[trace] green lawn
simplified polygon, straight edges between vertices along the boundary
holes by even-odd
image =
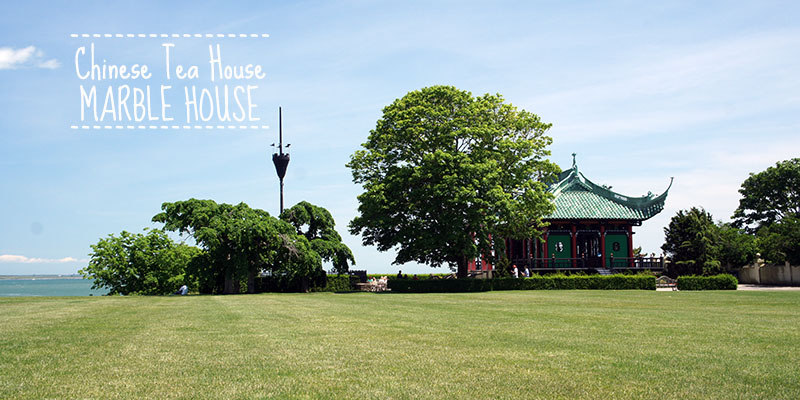
[[[660,398],[729,398],[800,399],[800,292],[519,291],[458,294],[277,294],[226,296],[154,297],[0,298],[0,398],[154,398],[537,398]]]

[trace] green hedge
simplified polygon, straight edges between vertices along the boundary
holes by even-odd
[[[414,293],[451,292],[475,292],[497,290],[559,290],[582,289],[619,290],[633,289],[642,290],[656,290],[656,278],[651,275],[611,275],[607,276],[595,275],[567,275],[553,274],[541,276],[537,275],[527,278],[468,279],[420,280],[393,279],[388,281],[388,286],[393,292]]]
[[[309,290],[315,292],[346,292],[355,290],[356,284],[359,280],[358,276],[344,275],[324,275],[309,279]],[[267,276],[263,277],[257,277],[255,281],[257,293],[270,292],[297,292],[301,291],[301,282],[296,279],[290,279],[286,277],[274,276]]]
[[[428,293],[437,292],[441,293],[460,292],[478,292],[492,290],[492,284],[491,280],[475,279],[423,279],[416,280],[410,279],[395,279],[389,279],[387,285],[393,292],[410,293]]]
[[[543,276],[537,275],[522,279],[508,278],[494,279],[493,290],[563,290],[580,289],[603,290],[656,290],[655,276],[649,275],[570,275],[552,274]]]
[[[677,286],[678,290],[736,290],[738,285],[738,280],[733,276],[729,274],[718,274],[720,275],[708,276],[698,276],[694,275],[686,276],[679,276],[677,280]]]
[[[407,275],[409,280],[413,279],[414,277],[418,278],[416,280],[442,279],[453,274],[450,273],[436,273],[438,274],[433,274],[433,278],[430,277],[430,274],[403,274]],[[367,274],[367,277],[370,278],[378,279],[385,276],[390,280],[397,280],[397,273],[393,274]]]
[[[326,284],[321,287],[316,287],[312,288],[312,291],[327,292],[347,292],[355,290],[356,285],[359,281],[358,276],[348,275],[328,275]]]

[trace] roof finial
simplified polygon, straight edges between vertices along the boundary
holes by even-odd
[[[572,153],[573,160],[572,167],[575,168],[576,168],[576,153]]]

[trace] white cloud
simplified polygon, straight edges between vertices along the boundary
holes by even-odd
[[[44,51],[37,50],[35,46],[29,46],[21,49],[16,49],[9,47],[0,47],[0,70],[5,69],[32,68],[30,67],[38,68],[55,69],[60,67],[60,62],[55,59],[45,60]]]
[[[4,254],[0,256],[0,263],[23,263],[27,264],[48,263],[69,263],[86,262],[89,260],[83,259],[78,259],[71,257],[65,257],[60,259],[30,258],[25,256],[17,255],[8,255]]]
[[[38,67],[48,69],[55,69],[60,67],[60,63],[58,60],[54,59],[49,59],[38,64]]]

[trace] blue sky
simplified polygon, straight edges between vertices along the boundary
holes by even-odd
[[[392,254],[361,246],[359,238],[348,235],[344,226],[355,215],[359,190],[344,164],[366,138],[385,106],[409,91],[436,84],[452,85],[476,94],[501,93],[507,101],[552,123],[552,160],[568,168],[574,151],[584,175],[630,196],[662,192],[675,177],[664,212],[636,229],[635,244],[660,254],[664,227],[677,210],[702,205],[720,220],[727,220],[739,202],[738,186],[748,175],[800,154],[800,6],[792,2],[667,2],[653,5],[640,2],[292,2],[190,2],[165,5],[160,2],[131,2],[109,5],[93,2],[5,2],[0,8],[0,216],[0,274],[75,273],[86,261],[91,245],[107,234],[159,226],[149,221],[163,202],[197,197],[232,203],[244,202],[277,215],[279,185],[269,156],[277,136],[277,107],[283,106],[285,140],[293,145],[286,183],[286,204],[306,200],[330,209],[357,258],[357,268],[377,272],[396,272]],[[230,62],[261,64],[267,73],[253,98],[265,129],[233,131],[220,130],[70,130],[80,120],[79,84],[74,65],[75,49],[93,42],[109,62],[162,65],[164,41],[175,43],[184,60],[201,63],[209,43],[220,43]],[[269,38],[238,39],[72,38],[71,33],[268,34]],[[427,266],[406,265],[399,268],[411,273],[431,272]],[[160,70],[152,80],[163,82]]]

